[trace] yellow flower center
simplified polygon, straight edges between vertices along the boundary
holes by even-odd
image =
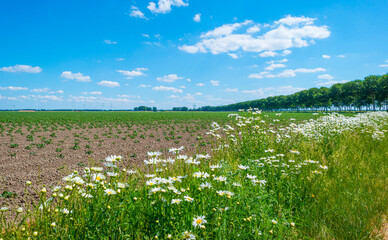
[[[201,224],[202,223],[202,219],[197,219],[196,222],[197,224]]]
[[[96,180],[100,180],[102,179],[98,176],[97,175]]]

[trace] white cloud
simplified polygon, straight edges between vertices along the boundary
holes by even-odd
[[[91,95],[102,95],[102,92],[100,91],[95,91],[93,92],[82,92],[82,94],[86,95],[90,94]]]
[[[197,84],[196,85],[196,86],[200,86],[201,87],[205,85],[203,83],[199,83]]]
[[[316,78],[321,79],[328,80],[332,80],[334,77],[329,74],[322,74],[324,75],[320,75]]]
[[[46,101],[50,100],[48,101],[63,101],[62,97],[60,97],[53,95],[44,95],[46,96],[38,95],[30,95],[32,98],[40,100]]]
[[[234,59],[238,59],[239,58],[237,54],[232,53],[228,53],[228,55]]]
[[[240,92],[256,95],[261,98],[272,96],[281,95],[287,95],[292,94],[299,91],[305,90],[305,88],[302,88],[290,86],[282,86],[278,87],[274,87],[262,88],[251,90],[244,90]]]
[[[292,51],[290,50],[284,50],[282,53],[283,56],[286,56],[292,53]]]
[[[312,25],[316,19],[317,18],[312,18],[301,16],[303,17],[293,17],[290,15],[288,15],[284,18],[274,22],[278,24],[283,24],[291,26],[297,25],[299,24]]]
[[[126,59],[122,58],[116,58],[117,61],[124,61]]]
[[[138,100],[130,100],[126,98],[109,98],[98,96],[69,96],[69,97],[71,101],[79,102],[83,102],[102,103],[144,103],[144,101]]]
[[[136,95],[117,95],[118,97],[123,98],[140,98],[140,96]]]
[[[188,78],[187,81],[190,82],[191,82],[191,79]]]
[[[238,92],[238,89],[236,88],[229,88],[225,89],[225,92]]]
[[[72,79],[70,80],[75,79],[76,81],[83,82],[90,82],[91,80],[92,79],[88,76],[86,76],[81,73],[73,73],[70,71],[64,71],[61,75],[61,77],[67,79]]]
[[[258,55],[261,57],[273,57],[278,55],[278,53],[271,51],[265,51],[261,53]]]
[[[147,87],[151,87],[151,85],[140,84],[138,87],[146,88]]]
[[[37,92],[35,93],[44,92],[48,92],[49,90],[49,88],[40,88],[36,89],[33,89],[29,91],[32,92]]]
[[[7,87],[0,87],[0,90],[6,90],[15,91],[28,90],[28,88],[24,87],[17,87],[9,86]]]
[[[264,69],[267,70],[271,71],[277,68],[282,68],[286,67],[286,65],[281,63],[273,63],[271,64],[267,67]]]
[[[34,67],[27,65],[21,65],[17,64],[17,65],[6,67],[4,67],[0,68],[0,71],[11,72],[20,72],[35,73],[39,73],[43,70],[41,68],[37,66],[38,67]]]
[[[259,25],[255,25],[251,27],[250,27],[247,29],[247,33],[251,34],[256,33],[260,31],[260,26]]]
[[[248,20],[240,23],[228,24],[223,25],[200,35],[200,41],[193,45],[184,45],[179,47],[179,49],[193,54],[200,52],[205,53],[209,52],[213,54],[228,53],[239,50],[247,52],[262,52],[263,56],[277,55],[276,51],[283,50],[283,56],[292,53],[287,49],[297,47],[297,48],[304,47],[314,44],[314,39],[322,39],[331,36],[327,26],[318,26],[314,25],[315,18],[295,17],[288,16],[285,18],[281,19],[273,24],[267,25],[269,29],[268,31],[259,36],[253,36],[254,32],[236,33],[236,31],[246,25],[258,25],[252,21]]]
[[[388,64],[380,64],[379,67],[388,67]],[[387,63],[388,63],[388,60],[384,61]]]
[[[105,43],[110,45],[111,44],[117,44],[117,42],[116,41],[108,40],[104,40],[104,44]]]
[[[232,34],[232,32],[239,28],[248,24],[252,23],[252,21],[251,20],[247,20],[241,23],[227,24],[226,24],[216,28],[213,30],[201,35],[201,38],[209,39],[214,38],[222,37],[227,36]]]
[[[104,80],[97,83],[97,84],[101,86],[108,87],[118,87],[121,85],[117,82],[109,81]]]
[[[345,83],[349,81],[347,80],[338,81],[334,81],[328,80],[330,81],[317,83],[317,86],[320,86],[329,87],[337,83]]]
[[[149,2],[149,4],[147,8],[153,13],[160,13],[164,14],[170,12],[171,10],[171,6],[181,7],[185,7],[189,5],[190,4],[186,3],[182,0],[159,0],[157,4],[156,4],[153,2]]]
[[[127,77],[125,78],[127,79],[132,79],[134,77],[142,76],[144,75],[143,71],[149,70],[146,68],[135,68],[135,69],[131,71],[125,70],[116,70],[116,72],[118,72]]]
[[[262,73],[251,74],[247,77],[250,78],[262,79],[265,78],[273,78],[277,77],[286,78],[295,77],[296,75],[296,73],[313,73],[326,71],[326,69],[322,68],[316,68],[310,69],[304,68],[301,68],[297,69],[289,69],[285,70],[277,75],[271,74],[267,71],[261,72]]]
[[[130,16],[133,17],[137,18],[141,18],[146,19],[146,18],[143,12],[140,11],[137,7],[133,6],[131,6]]]
[[[343,55],[337,55],[338,58],[345,58],[347,56]]]
[[[195,15],[193,19],[195,22],[200,22],[201,20],[201,14],[199,13]]]
[[[62,94],[65,92],[63,90],[60,90],[56,91],[51,91],[47,93],[53,94],[57,93]]]
[[[332,57],[328,55],[322,55],[322,58],[326,59],[330,59]]]
[[[175,80],[183,79],[183,77],[178,77],[177,74],[168,74],[170,75],[166,75],[162,77],[157,77],[156,80],[158,81],[171,83],[177,81]]]
[[[219,86],[220,81],[214,80],[212,80],[210,81],[211,85],[215,86]]]
[[[171,87],[162,86],[159,86],[151,88],[156,91],[170,91],[180,93],[182,93],[182,90],[177,88]]]
[[[199,96],[203,95],[201,92],[197,92],[195,93],[193,94]]]

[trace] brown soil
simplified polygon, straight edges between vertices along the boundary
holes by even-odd
[[[101,161],[110,155],[122,155],[124,166],[141,166],[148,151],[158,151],[167,152],[169,148],[185,146],[184,154],[194,152],[197,145],[204,140],[197,139],[198,136],[203,136],[206,130],[193,130],[195,125],[189,125],[192,130],[187,131],[184,125],[178,126],[172,131],[171,126],[163,125],[149,129],[143,125],[141,126],[134,126],[130,129],[122,127],[114,128],[107,126],[105,128],[81,129],[46,131],[34,132],[33,141],[28,141],[27,136],[31,134],[24,125],[19,133],[7,133],[7,128],[0,138],[0,195],[5,191],[18,194],[17,196],[9,198],[0,197],[0,207],[7,205],[13,208],[27,204],[24,199],[25,181],[31,181],[33,186],[39,189],[44,185],[49,186],[54,185],[73,170],[82,170],[86,166],[101,166]],[[79,139],[79,149],[72,149]],[[44,145],[38,145],[51,139],[52,142]],[[137,130],[138,136],[133,136],[133,130]],[[210,146],[203,144],[205,149]],[[53,132],[56,136],[50,136]]]

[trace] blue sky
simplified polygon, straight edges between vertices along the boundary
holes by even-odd
[[[277,95],[288,94],[313,87],[330,86],[335,83],[359,79],[371,74],[384,74],[388,72],[388,15],[388,1],[267,1],[247,0],[233,1],[177,0],[109,1],[105,0],[61,1],[25,1],[1,1],[0,8],[1,37],[0,42],[0,108],[80,108],[129,109],[142,105],[167,109],[177,106],[198,107],[206,105],[220,105]]]

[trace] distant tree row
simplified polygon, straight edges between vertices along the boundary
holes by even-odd
[[[269,97],[262,99],[237,103],[223,106],[204,106],[198,109],[200,111],[236,111],[240,109],[257,108],[266,111],[272,111],[276,110],[285,111],[333,111],[376,110],[388,110],[388,74],[380,76],[372,75],[364,78],[364,80],[356,80],[344,83],[338,83],[333,85],[329,88],[324,87],[318,88],[312,88],[295,93],[290,95]]]
[[[173,106],[172,111],[188,111],[189,110],[188,107],[174,107]]]
[[[152,107],[142,106],[138,106],[140,107],[136,107],[135,106],[134,111],[152,111],[156,112],[157,110],[157,108],[156,107],[150,108]]]

